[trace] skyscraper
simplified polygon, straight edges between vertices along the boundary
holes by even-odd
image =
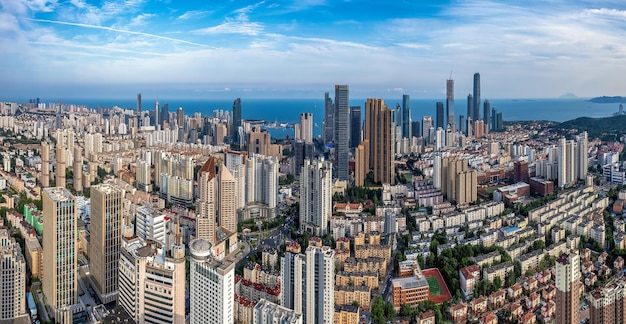
[[[455,121],[454,100],[454,80],[451,78],[446,80],[446,100],[447,120],[447,124],[449,124],[454,125]]]
[[[334,121],[335,109],[332,99],[330,97],[329,92],[325,92],[324,104],[325,104],[323,127],[323,140],[326,145],[333,142],[334,138],[334,131],[335,125]]]
[[[469,121],[470,117],[472,121],[476,120],[474,116],[474,106],[473,108],[474,100],[472,95],[470,92],[467,97],[467,118]]]
[[[479,72],[474,74],[473,93],[473,102],[472,106],[473,110],[473,114],[472,117],[474,121],[480,120],[481,118],[480,114],[481,98],[480,76]]]
[[[51,310],[55,321],[61,323],[72,323],[73,314],[82,309],[78,303],[77,280],[77,218],[75,202],[75,198],[65,187],[44,188],[42,196],[44,225],[43,240],[43,258],[43,291],[46,298],[46,303]]]
[[[108,303],[117,300],[118,288],[118,265],[120,250],[120,243],[122,220],[122,213],[123,191],[118,187],[112,184],[107,183],[91,187],[91,219],[89,253],[90,261],[90,278],[93,282],[92,286],[100,299],[104,303]]]
[[[574,143],[570,140],[566,140],[564,137],[559,139],[558,146],[558,155],[557,159],[558,167],[558,186],[562,188],[566,185],[572,184],[576,181],[575,164],[575,160]]]
[[[231,142],[234,143],[238,143],[242,141],[238,137],[238,131],[240,126],[242,126],[242,115],[241,100],[242,99],[238,98],[234,100],[233,107],[233,119],[231,133]]]
[[[137,115],[140,115],[141,113],[141,93],[137,93],[137,105],[136,109]]]
[[[312,113],[306,112],[300,114],[300,135],[299,137],[306,143],[312,143],[313,141],[313,120]]]
[[[342,180],[348,180],[349,174],[349,170],[348,166],[349,158],[350,128],[349,92],[349,87],[346,85],[335,85],[335,134],[334,138],[335,156],[335,164],[337,175],[337,179]]]
[[[252,203],[256,202],[265,204],[269,209],[273,209],[277,206],[278,184],[279,173],[278,175],[279,162],[276,157],[258,155],[254,154],[248,158],[246,164],[246,203]]]
[[[153,122],[152,122],[155,127],[155,129],[158,129],[160,114],[159,106],[159,102],[157,100],[155,104],[154,117]]]
[[[321,160],[305,160],[300,176],[300,183],[307,185],[301,186],[300,211],[300,224],[302,232],[307,231],[315,235],[322,236],[328,232],[328,225],[332,212],[332,165],[330,162]]]
[[[65,188],[66,184],[66,150],[62,139],[57,141],[56,154],[56,161],[57,163],[55,167],[56,171],[56,186]],[[59,132],[56,133],[59,134]]]
[[[83,186],[82,179],[83,167],[83,163],[82,150],[77,144],[74,148],[73,177],[73,186],[75,191],[79,193],[82,192]]]
[[[49,187],[50,179],[50,147],[48,143],[46,142],[42,142],[41,146],[42,145],[40,153],[41,154],[42,162],[41,171],[42,169],[42,176],[41,183],[43,188]]]
[[[590,324],[620,324],[626,322],[626,307],[624,307],[626,300],[626,281],[623,277],[614,281],[605,287],[596,289],[590,292],[589,296],[590,306]]]
[[[586,131],[576,136],[575,176],[579,180],[585,180],[587,175],[588,169],[588,136]]]
[[[235,263],[228,259],[220,261],[216,259],[212,252],[211,244],[207,241],[203,239],[195,239],[189,243],[190,256],[190,324],[218,323],[232,323],[234,320],[234,292]]]
[[[169,122],[169,107],[168,103],[165,103],[161,109],[161,111],[159,117],[159,125],[163,126],[165,122]]]
[[[412,125],[411,120],[410,97],[410,96],[405,94],[404,96],[403,94],[402,107],[402,137],[405,138],[410,138],[412,135],[411,129]]]
[[[443,102],[437,102],[436,105],[436,118],[435,129],[440,128],[445,129],[447,125],[447,119],[446,121],[446,125],[444,125],[444,109]]]
[[[15,240],[8,228],[0,227],[0,261],[0,283],[1,287],[0,292],[0,300],[2,303],[0,306],[0,322],[5,323],[28,323],[28,316],[26,313],[25,297],[26,293],[25,278],[27,270],[26,265],[26,261],[19,245]],[[23,317],[23,321],[18,321]],[[2,220],[0,220],[0,225],[2,224]]]
[[[579,303],[580,273],[580,261],[579,256],[576,251],[572,250],[567,253],[563,253],[557,258],[555,268],[556,274],[555,278],[556,284],[556,324],[563,324],[578,323]]]
[[[426,140],[424,141],[429,142],[432,140],[429,136],[430,135],[429,132],[430,128],[433,127],[433,123],[432,118],[431,116],[423,116],[422,121],[422,137]]]
[[[393,117],[393,110],[388,109],[383,99],[374,99],[368,98],[366,101],[366,110],[364,139],[369,141],[370,148],[369,151],[369,165],[373,170],[375,182],[383,184],[394,184],[395,171],[393,163],[394,161],[394,149],[395,145]]]
[[[304,255],[287,252],[281,260],[282,294],[283,306],[305,315],[303,323],[333,323],[334,309],[334,259],[335,252],[327,246],[309,246],[306,250]]]
[[[488,134],[492,127],[491,106],[490,101],[487,99],[484,100],[483,109],[484,121],[485,129],[485,133]]]
[[[420,121],[412,121],[411,124],[411,137],[421,137],[422,135],[421,129],[420,126]]]
[[[360,144],[361,140],[361,106],[351,106],[350,109],[350,148],[356,148]]]

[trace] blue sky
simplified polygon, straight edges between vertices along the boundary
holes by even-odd
[[[352,98],[388,97],[405,93],[417,98],[443,98],[446,80],[452,71],[457,99],[470,93],[473,72],[481,72],[482,98],[537,98],[556,97],[569,92],[585,97],[601,95],[625,95],[626,57],[626,1],[497,1],[479,0],[457,1],[362,1],[356,0],[242,1],[114,0],[95,1],[79,0],[0,0],[0,99],[32,98],[133,97],[136,92],[177,98],[290,97],[320,97],[335,84],[350,84]]]

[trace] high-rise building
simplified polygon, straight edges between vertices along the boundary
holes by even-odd
[[[73,156],[74,160],[73,165],[73,186],[75,191],[79,193],[82,192],[83,186],[82,174],[83,172],[83,162],[82,151],[80,147],[76,145],[74,148],[74,152]]]
[[[467,97],[467,118],[469,121],[470,117],[473,121],[476,120],[474,116],[474,106],[473,108],[474,101],[473,96],[470,92]]]
[[[601,288],[591,291],[589,295],[590,307],[589,315],[591,324],[620,324],[626,322],[626,307],[624,307],[626,303],[626,282],[623,278],[615,281],[603,288]]]
[[[77,218],[75,197],[64,187],[44,188],[42,196],[44,228],[42,243],[43,247],[43,276],[42,281],[44,294],[46,298],[46,302],[51,311],[55,322],[62,323],[73,323],[73,314],[83,310],[84,306],[80,305],[78,299],[77,276]]]
[[[41,152],[42,164],[41,171],[42,169],[42,177],[41,181],[43,189],[44,188],[49,187],[50,183],[50,148],[48,143],[46,142],[42,142]]]
[[[185,121],[184,115],[184,111],[182,107],[179,107],[176,114],[176,119],[177,125],[179,128],[183,128],[184,126],[184,119]]]
[[[455,125],[454,124],[455,120],[454,101],[454,80],[450,78],[446,80],[446,104],[447,124]]]
[[[177,237],[177,242],[167,249],[163,243],[151,241],[144,241],[140,238],[133,235],[132,226],[125,226],[121,244],[119,264],[119,290],[118,303],[136,323],[144,324],[149,323],[185,323],[185,248],[180,239],[180,233]]]
[[[26,288],[25,280],[26,272],[26,262],[21,250],[20,246],[13,237],[8,228],[0,227],[0,266],[0,300],[2,303],[0,307],[0,322],[5,323],[22,323],[18,320],[24,318],[24,323],[28,323],[28,315],[25,313],[27,308],[25,304]],[[0,220],[0,226],[2,225],[2,220]]]
[[[166,122],[169,123],[169,107],[168,103],[165,103],[161,108],[161,109],[158,119],[159,117],[159,125],[161,125],[163,127]]]
[[[294,158],[293,171],[298,179],[300,174],[303,164],[304,166],[304,160],[309,159],[313,159],[315,155],[315,145],[312,143],[305,143],[301,141],[295,141],[294,146]]]
[[[246,203],[261,203],[272,209],[276,207],[277,203],[279,171],[278,173],[279,163],[277,157],[268,157],[255,154],[247,158],[246,167]]]
[[[92,281],[92,286],[101,301],[106,304],[117,300],[118,288],[118,269],[120,249],[120,242],[122,222],[122,216],[123,190],[112,184],[107,183],[91,187],[91,198],[90,211],[91,219],[89,253],[90,263],[90,278]]]
[[[475,72],[474,76],[473,91],[473,102],[472,106],[473,110],[473,114],[472,116],[473,120],[481,120],[480,112],[481,100],[480,74]]]
[[[366,111],[364,139],[369,141],[369,166],[373,169],[374,177],[374,182],[385,184],[394,184],[395,171],[394,166],[394,149],[395,145],[393,117],[393,110],[388,109],[383,99],[374,99],[368,98],[366,101]]]
[[[574,183],[576,179],[575,168],[575,158],[574,145],[573,141],[560,138],[558,144],[558,179],[558,186],[562,188],[567,185]]]
[[[136,235],[144,241],[152,240],[164,244],[165,242],[167,222],[166,215],[157,211],[149,205],[145,205],[137,208],[135,217],[136,223]]]
[[[580,261],[579,256],[576,251],[572,250],[567,253],[563,253],[557,258],[555,268],[556,274],[555,278],[556,284],[556,317],[555,315],[556,324],[563,324],[578,323],[579,305],[581,279],[580,268]]]
[[[235,190],[235,180],[232,175],[224,165],[216,161],[215,157],[210,157],[205,163],[198,173],[198,191],[196,229],[196,237],[204,239],[211,243],[214,255],[220,259],[237,250],[237,220]]]
[[[189,243],[190,257],[190,324],[218,323],[232,323],[234,320],[234,291],[235,262],[229,259],[219,261],[212,253],[211,245],[207,240],[201,239],[195,239]]]
[[[514,182],[516,183],[521,181],[522,182],[529,183],[529,179],[528,162],[524,161],[515,161],[514,164]]]
[[[61,187],[66,187],[66,170],[67,162],[66,164],[67,155],[65,147],[62,142],[58,140],[56,150],[56,163],[55,168],[56,172],[55,177],[56,175],[56,186]]]
[[[346,85],[335,85],[335,134],[334,138],[336,177],[340,180],[348,180],[349,176],[349,167],[348,169],[349,157],[350,129],[349,91],[349,87]]]
[[[475,120],[474,123],[474,128],[473,126],[474,134],[475,138],[480,138],[484,137],[484,129],[485,129],[483,120]]]
[[[575,173],[576,179],[581,180],[585,180],[587,175],[588,169],[588,135],[586,131],[576,136],[576,151],[574,159],[575,161]]]
[[[369,147],[369,142],[370,141],[366,140],[362,142],[364,143],[359,144],[355,150],[355,173],[354,171],[355,186],[364,186],[364,182],[366,175],[369,171],[369,160],[368,162],[369,154],[368,155]]]
[[[356,148],[361,142],[361,106],[350,106],[350,148]]]
[[[332,99],[330,97],[329,92],[325,92],[324,104],[325,104],[324,116],[323,127],[323,138],[324,144],[328,145],[334,141],[334,135],[335,121],[334,123],[335,109]]]
[[[231,133],[232,142],[237,143],[241,142],[240,141],[238,137],[238,130],[241,125],[242,127],[242,117],[241,98],[236,98],[233,104],[233,119]]]
[[[287,252],[281,260],[282,294],[283,306],[304,315],[303,323],[333,323],[334,317],[334,259],[335,252],[327,246],[309,246],[306,250],[304,255]]]
[[[445,135],[446,133],[442,127],[438,127],[435,133],[435,149],[438,150],[438,151],[443,149],[446,145],[446,139]]]
[[[431,142],[433,139],[430,138],[429,130],[434,126],[433,121],[431,116],[423,116],[422,121],[422,136],[426,141],[427,142]]]
[[[153,119],[153,124],[158,131],[159,119],[160,115],[159,102],[157,101],[156,100],[155,107],[153,114],[154,118]]]
[[[402,105],[402,137],[405,138],[410,138],[412,135],[411,129],[412,125],[411,119],[410,96],[405,94],[404,96],[403,94]]]
[[[306,143],[312,143],[313,141],[313,118],[312,113],[306,112],[300,114],[300,124],[299,122],[300,133],[299,138]]]
[[[491,108],[490,100],[486,99],[484,100],[483,109],[483,114],[485,129],[485,133],[488,134],[491,129],[492,125]]]
[[[465,117],[464,115],[460,115],[459,118],[459,132],[463,133],[464,135],[466,132],[466,126]]]
[[[236,207],[238,210],[245,207],[246,201],[246,170],[247,152],[233,151],[229,150],[225,152],[225,162],[224,162],[226,166],[233,176],[236,182],[235,196],[236,200]]]
[[[324,236],[328,231],[328,224],[332,215],[332,165],[330,162],[321,160],[305,160],[300,176],[300,184],[306,184],[301,186],[300,201],[300,224],[302,232],[307,231],[318,236]]]
[[[446,125],[444,125],[444,109],[443,102],[437,102],[436,105],[436,120],[435,127],[436,129],[440,128],[445,129],[447,125],[447,119],[446,121]]]
[[[141,93],[137,93],[137,97],[136,101],[137,101],[136,109],[137,115],[140,115],[141,113]]]
[[[477,200],[477,185],[478,187],[477,178],[477,171],[473,169],[465,170],[466,171],[457,172],[455,176],[455,194],[454,199],[457,204],[467,204],[473,202]]]
[[[422,136],[422,132],[420,126],[420,121],[412,121],[411,124],[411,137],[420,137]]]

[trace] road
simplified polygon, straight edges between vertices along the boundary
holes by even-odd
[[[41,320],[43,322],[51,322],[50,318],[49,318],[47,310],[43,302],[44,298],[42,293],[41,290],[41,282],[36,282],[32,284],[31,289],[31,293],[35,294],[37,295],[33,297],[35,297],[38,309],[38,316]]]
[[[269,232],[270,232],[268,237],[260,241],[258,246],[254,250],[251,246],[251,244],[249,241],[249,236],[256,236],[259,232],[252,233],[246,237],[241,241],[246,247],[243,253],[238,256],[237,266],[243,265],[247,264],[250,255],[260,250],[262,251],[266,246],[271,248],[278,249],[283,242],[283,237],[289,237],[289,229],[294,220],[295,216],[293,215],[287,218],[286,223],[270,231],[263,231],[259,233],[263,234]]]

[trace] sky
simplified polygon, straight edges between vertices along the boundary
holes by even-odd
[[[570,92],[582,98],[604,95],[626,95],[626,0],[589,1],[551,0],[537,1],[441,0],[436,1],[416,0],[374,1],[348,0],[182,1],[174,0],[0,0],[0,101],[30,98],[133,98],[138,91],[147,96],[168,96],[174,98],[318,98],[338,84],[348,84],[353,98],[398,96],[408,94],[415,98],[445,98],[445,79],[451,76],[455,81],[455,96],[460,99],[471,92],[474,72],[481,72],[482,98],[555,98]]]

